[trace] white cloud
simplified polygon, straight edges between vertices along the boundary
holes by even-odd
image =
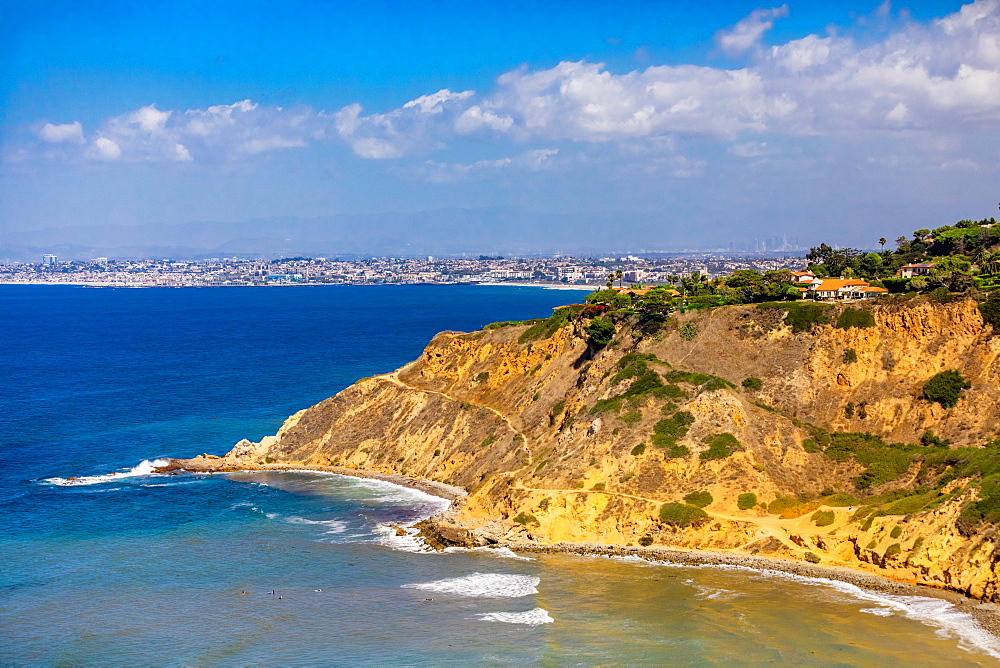
[[[404,104],[403,109],[418,108],[424,113],[437,114],[443,112],[443,104],[447,102],[467,99],[475,94],[473,90],[454,93],[447,89],[442,89],[436,93],[419,97]]]
[[[77,121],[72,123],[56,125],[51,123],[47,123],[38,131],[38,135],[43,141],[54,144],[65,143],[82,144],[84,141],[82,124]]]
[[[595,62],[562,62],[548,69],[532,70],[525,66],[499,76],[493,89],[483,94],[445,89],[418,97],[386,112],[368,113],[356,102],[330,113],[307,108],[266,107],[248,100],[184,111],[161,110],[152,104],[106,120],[87,138],[80,123],[42,126],[36,133],[41,142],[60,145],[63,153],[79,143],[85,156],[102,159],[182,161],[245,160],[251,156],[333,140],[343,141],[359,158],[389,160],[425,155],[463,141],[480,145],[488,141],[551,144],[560,142],[656,144],[682,136],[731,143],[730,154],[752,158],[752,145],[763,145],[776,136],[858,138],[880,133],[920,132],[935,136],[1000,128],[1000,0],[976,0],[953,14],[927,23],[904,22],[876,42],[860,45],[848,37],[810,35],[765,49],[757,48],[765,32],[788,11],[786,6],[756,10],[734,27],[717,33],[718,44],[729,53],[752,51],[747,66],[737,69],[683,64],[652,66],[618,74]],[[697,173],[698,165],[677,172]]]
[[[507,132],[514,124],[513,118],[505,114],[498,114],[489,109],[484,109],[478,105],[473,105],[464,111],[455,121],[455,130],[461,134],[470,134],[486,128],[498,132]]]
[[[121,149],[118,143],[105,137],[98,137],[93,143],[94,155],[98,158],[104,160],[117,160],[121,155]]]
[[[437,141],[450,138],[451,123],[456,114],[463,112],[467,100],[474,96],[474,91],[453,93],[446,88],[433,94],[419,97],[406,103],[401,107],[381,114],[362,115],[362,107],[357,103],[346,106],[332,115],[337,132],[356,154],[362,157],[374,159],[398,158],[434,145]]]
[[[757,9],[728,30],[721,30],[716,35],[716,42],[726,55],[739,55],[757,46],[762,36],[774,26],[774,19],[786,17],[788,13],[788,5],[782,5],[781,7],[766,9]]]

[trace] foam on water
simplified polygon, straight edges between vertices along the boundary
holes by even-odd
[[[346,522],[342,520],[331,519],[327,520],[311,520],[295,516],[290,516],[285,521],[292,524],[313,525],[324,526],[327,530],[322,533],[327,534],[339,534],[343,533],[347,530],[348,526]],[[267,516],[273,519],[273,513]]]
[[[495,573],[474,573],[467,576],[422,583],[406,584],[401,587],[472,598],[518,598],[539,593],[537,587],[541,578],[526,575]]]
[[[419,530],[413,527],[402,527],[404,533],[400,534],[398,530],[400,526],[392,524],[380,523],[374,527],[376,534],[376,542],[384,546],[395,550],[416,553],[430,553],[435,552],[418,536]]]
[[[484,621],[499,622],[515,624],[522,624],[532,626],[553,623],[554,619],[550,616],[546,610],[541,608],[536,608],[532,610],[523,612],[502,612],[484,613],[476,615],[476,618]]]
[[[169,462],[164,459],[144,460],[127,471],[119,471],[108,474],[65,478],[57,477],[45,479],[43,483],[62,486],[77,486],[101,484],[126,478],[143,476],[160,475],[153,472],[156,467],[166,466]]]
[[[440,551],[445,554],[464,553],[472,553],[485,554],[502,558],[507,558],[524,561],[534,561],[535,559],[517,554],[510,549],[505,547],[478,547],[474,548],[454,547],[449,547]]]

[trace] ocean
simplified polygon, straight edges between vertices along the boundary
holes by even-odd
[[[553,555],[520,556],[505,550],[426,551],[412,536],[397,536],[391,525],[410,523],[444,508],[443,500],[386,483],[318,473],[271,472],[162,476],[149,474],[156,458],[226,452],[240,438],[255,440],[275,432],[285,417],[346,387],[356,378],[392,370],[417,357],[432,334],[445,329],[470,331],[492,321],[543,317],[581,294],[533,288],[473,286],[332,286],[271,288],[112,289],[0,285],[0,437],[0,663],[19,665],[469,664],[866,665],[996,665],[1000,645],[958,607],[937,598],[877,594],[843,583],[740,568],[657,565],[635,559]]]

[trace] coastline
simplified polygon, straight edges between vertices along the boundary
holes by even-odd
[[[579,285],[515,282],[439,283],[269,283],[257,285],[209,285],[124,283],[101,281],[8,281],[0,280],[0,285],[28,285],[69,286],[99,288],[127,288],[131,289],[168,288],[249,287],[366,287],[418,285],[423,286],[445,286],[466,285],[496,287],[529,287],[556,290],[591,292],[600,287],[596,285]]]
[[[430,480],[410,476],[336,466],[311,465],[307,466],[298,466],[275,464],[258,464],[251,466],[224,466],[222,458],[204,455],[191,459],[168,459],[169,464],[153,469],[157,473],[172,473],[183,471],[194,473],[230,473],[250,471],[277,471],[330,473],[355,478],[380,480],[426,493],[453,502],[468,495],[466,491],[458,487]]]
[[[639,558],[655,564],[733,567],[759,571],[769,571],[806,578],[844,582],[869,591],[900,596],[919,596],[943,600],[970,614],[981,627],[993,637],[1000,640],[1000,606],[974,599],[958,592],[907,582],[848,568],[735,553],[660,547],[621,546],[590,542],[542,544],[500,539],[493,547],[504,547],[516,553],[553,554],[568,554],[606,558],[625,557]],[[288,471],[332,473],[349,477],[380,480],[419,491],[454,502],[468,496],[466,490],[450,485],[417,477],[344,467],[319,465],[303,466],[268,464],[227,467],[221,458],[209,455],[202,455],[191,460],[170,459],[168,465],[158,468],[155,472],[229,473],[243,471]],[[440,529],[440,519],[450,508],[422,521]]]

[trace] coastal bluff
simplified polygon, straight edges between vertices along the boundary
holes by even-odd
[[[1000,435],[1000,337],[983,320],[974,299],[960,297],[947,304],[927,299],[889,299],[853,306],[868,313],[863,326],[840,326],[847,305],[826,305],[826,316],[803,329],[781,307],[733,306],[675,314],[654,332],[626,314],[614,317],[615,335],[608,345],[596,345],[588,335],[586,310],[572,310],[540,322],[506,324],[471,333],[443,332],[435,336],[418,359],[391,373],[362,379],[331,398],[289,417],[277,433],[256,443],[243,440],[225,455],[172,461],[164,470],[322,469],[352,475],[390,476],[411,485],[425,480],[429,491],[455,500],[449,510],[420,525],[432,546],[505,544],[529,549],[583,543],[630,549],[634,546],[760,557],[852,569],[900,581],[951,590],[986,601],[997,601],[1000,538],[992,521],[969,514],[992,499],[992,446]],[[956,369],[968,385],[951,407],[928,399],[924,387],[937,373]]]

